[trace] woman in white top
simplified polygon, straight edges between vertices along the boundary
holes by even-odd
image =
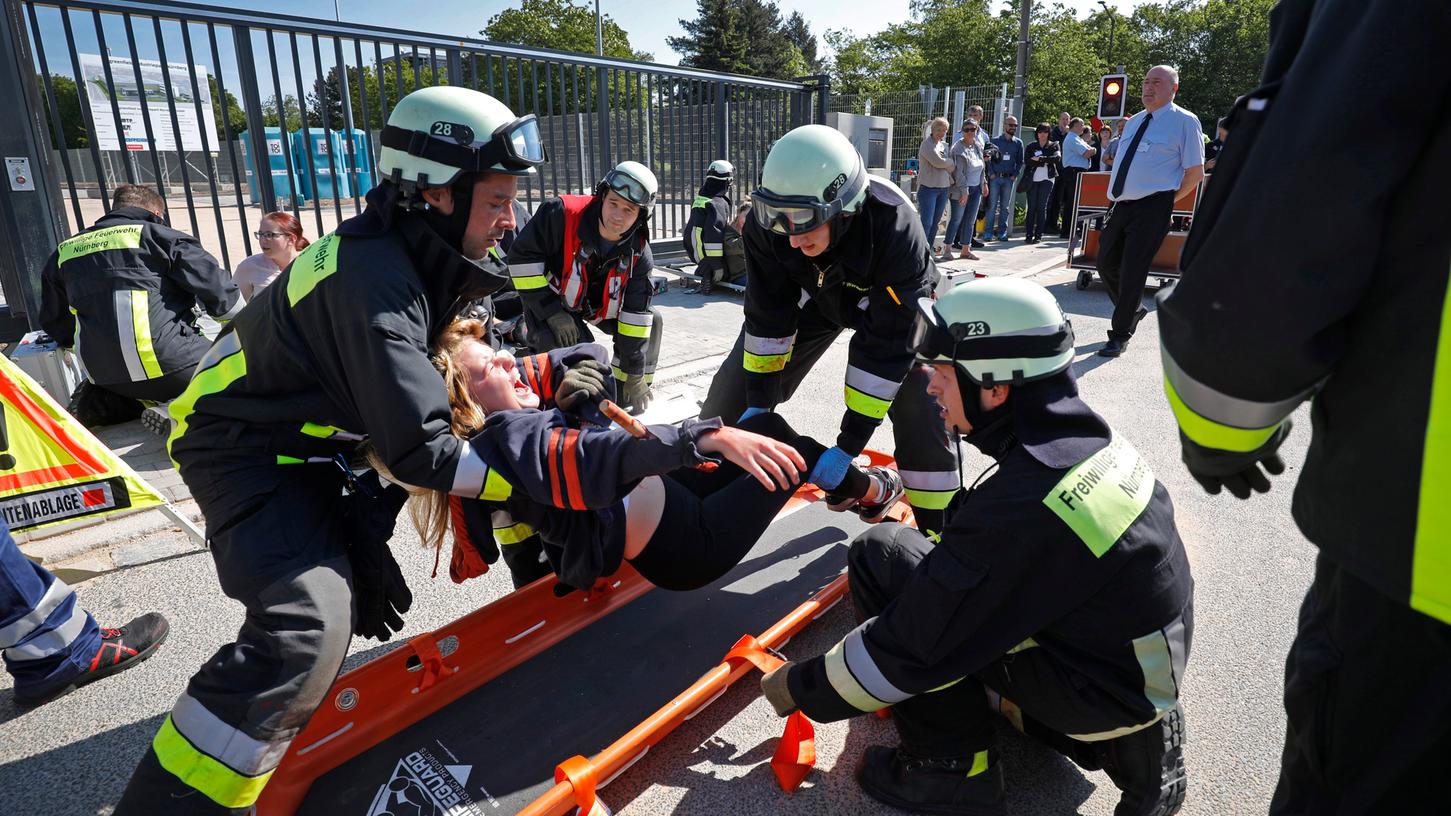
[[[938,224],[946,209],[952,179],[953,163],[946,153],[949,145],[945,138],[950,126],[945,118],[938,117],[931,121],[929,133],[919,147],[918,205],[922,219],[922,223],[929,245],[933,244]]]
[[[233,272],[233,279],[248,302],[269,285],[310,243],[304,235],[300,222],[290,213],[278,211],[264,215],[255,234],[262,251],[243,260]]]

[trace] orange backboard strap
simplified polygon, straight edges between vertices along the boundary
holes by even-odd
[[[578,816],[605,816],[611,812],[596,795],[597,781],[596,769],[586,757],[576,755],[558,765],[555,770],[555,784],[568,780],[572,787]]]
[[[419,685],[415,688],[413,693],[425,692],[445,676],[445,668],[442,655],[439,650],[435,639],[437,635],[433,632],[427,632],[408,640],[408,645],[419,659],[422,665],[422,675]]]
[[[792,713],[787,719],[783,734],[771,761],[771,768],[783,790],[788,793],[794,792],[804,780],[814,766],[816,759],[814,740],[814,726],[799,710]],[[765,674],[784,666],[785,660],[760,645],[756,638],[745,634],[732,648],[725,657],[725,661],[742,660],[750,663]]]

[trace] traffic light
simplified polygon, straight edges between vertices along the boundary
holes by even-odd
[[[1126,98],[1127,76],[1122,73],[1102,76],[1098,108],[1098,118],[1108,120],[1123,118],[1126,111]]]

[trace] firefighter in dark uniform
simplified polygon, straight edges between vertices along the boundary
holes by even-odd
[[[960,484],[956,455],[925,392],[926,376],[914,371],[907,341],[916,300],[931,293],[939,278],[917,213],[898,189],[868,174],[859,155],[842,133],[820,125],[807,125],[790,131],[773,145],[762,171],[762,185],[752,194],[753,214],[745,226],[744,242],[749,270],[742,332],[711,384],[701,415],[733,422],[788,401],[806,375],[845,328],[853,330],[845,379],[845,409],[835,446],[820,459],[808,480],[829,491],[837,486],[851,459],[860,453],[883,418],[892,414],[897,463],[920,530],[941,531],[945,508]]]
[[[117,814],[249,813],[274,769],[335,678],[355,632],[383,639],[399,628],[411,598],[387,546],[403,488],[360,485],[352,497],[342,493],[354,480],[338,462],[366,440],[394,480],[476,498],[507,492],[508,487],[475,450],[450,433],[450,407],[445,389],[427,354],[432,342],[460,308],[504,283],[477,264],[511,222],[518,179],[543,161],[537,123],[481,93],[455,86],[418,89],[397,103],[381,135],[383,183],[369,193],[367,210],[314,243],[226,329],[207,352],[185,393],[172,403],[171,455],[206,517],[209,542],[223,591],[247,608],[237,641],[222,647],[195,675],[159,730],[118,805]]]
[[[725,160],[716,160],[708,167],[704,182],[696,194],[686,225],[683,243],[687,257],[696,265],[695,273],[701,282],[686,293],[712,294],[715,281],[737,282],[737,278],[744,275],[743,255],[727,253],[727,244],[731,242],[740,243],[741,237],[734,227],[734,209],[730,194],[734,171],[733,165]]]
[[[1420,813],[1439,809],[1439,784],[1451,762],[1451,422],[1451,239],[1437,206],[1450,183],[1451,131],[1444,126],[1451,90],[1451,5],[1419,3],[1411,26],[1401,5],[1350,0],[1284,0],[1271,11],[1271,39],[1261,87],[1241,97],[1225,125],[1230,132],[1183,251],[1184,277],[1159,306],[1166,392],[1179,424],[1184,464],[1207,491],[1248,498],[1285,469],[1276,452],[1290,429],[1289,414],[1309,398],[1313,438],[1291,504],[1294,521],[1320,552],[1285,668],[1286,740],[1271,814]],[[1349,94],[1376,110],[1397,110],[1398,125],[1368,149],[1313,135],[1335,118],[1330,108]],[[1317,205],[1334,189],[1353,189],[1363,206],[1351,218],[1325,218]]]
[[[854,607],[862,623],[825,655],[786,665],[762,679],[764,694],[782,715],[798,708],[815,721],[836,721],[891,706],[901,739],[900,748],[869,747],[857,777],[869,796],[913,812],[1004,814],[1003,772],[993,740],[992,709],[1087,769],[1103,769],[1123,792],[1115,815],[1176,813],[1185,795],[1179,691],[1192,638],[1192,578],[1167,491],[1129,442],[1079,399],[1072,371],[1073,330],[1053,297],[1039,285],[1002,277],[957,286],[938,301],[920,300],[913,346],[933,371],[930,392],[941,404],[943,421],[996,463],[954,502],[951,519],[938,544],[902,524],[879,524],[857,538],[849,550],[848,567]]]
[[[646,409],[663,333],[663,318],[651,305],[653,258],[649,244],[649,218],[659,189],[652,171],[638,162],[624,161],[609,172],[590,196],[563,195],[542,204],[518,236],[507,257],[513,286],[524,305],[531,345],[537,352],[592,341],[590,323],[614,337],[614,375],[619,382],[619,402],[635,414]]]
[[[163,402],[180,395],[210,343],[197,326],[197,305],[222,323],[234,317],[245,304],[229,273],[193,238],[163,223],[164,202],[154,190],[138,185],[120,185],[114,194],[113,209],[88,229],[62,241],[42,272],[40,326],[62,346],[77,351],[92,384],[129,400]]]

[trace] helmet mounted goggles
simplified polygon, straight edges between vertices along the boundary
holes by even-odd
[[[935,307],[936,301],[931,298],[919,298],[909,338],[909,346],[920,362],[926,364],[963,361],[1023,358],[1050,358],[1074,347],[1071,323],[1065,318],[1061,325],[1046,330],[1027,333],[993,335],[986,321],[970,321],[948,324]]]
[[[655,192],[648,189],[644,183],[626,171],[614,168],[607,173],[601,182],[603,187],[616,193],[628,201],[647,210],[652,209],[656,196]]]
[[[752,193],[752,213],[761,227],[781,235],[796,235],[811,231],[842,215],[846,206],[857,199],[867,182],[867,174],[859,164],[850,178],[838,176],[821,196],[779,195],[761,186]],[[831,199],[823,203],[822,198]]]
[[[546,158],[537,119],[532,113],[497,127],[484,141],[478,141],[472,129],[460,123],[435,122],[431,132],[412,130],[392,125],[385,126],[381,135],[382,146],[398,149],[410,155],[456,168],[463,172],[504,172],[514,174],[525,174],[545,162]]]

